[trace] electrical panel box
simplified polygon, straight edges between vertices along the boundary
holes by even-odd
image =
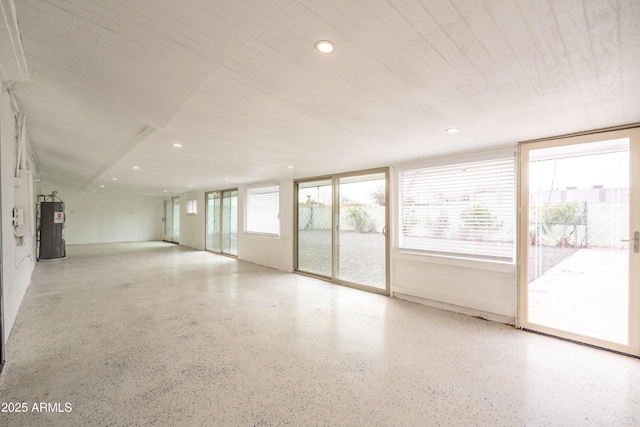
[[[20,177],[15,178],[14,215],[14,223],[15,233],[17,237],[32,236],[35,234],[35,202],[33,192],[33,180],[30,171],[26,171],[20,170]],[[16,216],[21,215],[22,220]],[[16,211],[21,212],[21,214],[16,213]]]
[[[24,224],[24,210],[19,208],[14,208],[13,211],[13,226],[16,227],[22,227]]]

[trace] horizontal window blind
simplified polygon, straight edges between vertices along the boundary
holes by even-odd
[[[438,166],[401,170],[398,175],[400,222],[399,245],[401,249],[419,250],[451,255],[512,260],[514,255],[515,229],[515,158],[510,156],[495,159]]]
[[[250,188],[247,191],[246,231],[252,233],[259,233],[279,235],[280,222],[279,219],[279,185],[275,185]]]
[[[197,215],[197,199],[195,198],[189,198],[191,199],[187,199],[187,214],[190,215]]]

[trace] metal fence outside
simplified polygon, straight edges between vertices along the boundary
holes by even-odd
[[[627,203],[603,202],[582,202],[582,214],[578,216],[578,220],[570,222],[544,222],[545,211],[551,206],[567,206],[567,203],[561,203],[530,206],[530,219],[534,219],[529,224],[531,244],[550,246],[581,247],[601,247],[624,248],[629,244],[621,241],[628,238],[629,216],[629,207]]]

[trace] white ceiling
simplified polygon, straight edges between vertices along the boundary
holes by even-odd
[[[13,84],[20,108],[28,115],[28,136],[43,178],[79,189],[160,194],[200,189],[222,189],[245,183],[305,177],[391,165],[425,157],[640,122],[640,1],[634,0],[180,0],[15,0],[18,22],[31,80]],[[337,51],[328,55],[317,52],[313,44],[322,38],[334,41]],[[460,132],[451,136],[444,130],[459,126]]]

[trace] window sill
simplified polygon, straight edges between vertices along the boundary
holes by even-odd
[[[445,265],[481,270],[517,274],[517,267],[514,261],[503,261],[461,257],[440,255],[414,252],[403,250],[394,250],[391,257],[396,260]]]
[[[276,238],[280,238],[280,234],[265,233],[257,232],[246,231],[245,233],[246,235],[259,236],[269,237]]]

